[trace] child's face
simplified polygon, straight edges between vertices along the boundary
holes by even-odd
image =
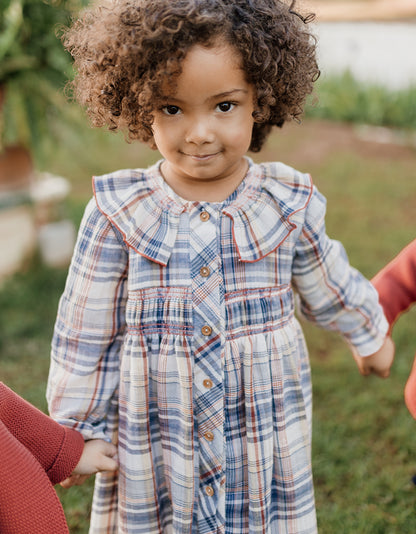
[[[223,200],[236,188],[243,179],[247,169],[247,161],[243,158],[250,145],[253,125],[254,87],[246,81],[245,74],[241,67],[241,60],[232,47],[226,44],[219,44],[210,48],[196,45],[191,48],[182,64],[182,71],[174,88],[170,87],[168,83],[163,88],[163,103],[154,113],[154,122],[152,127],[157,148],[165,159],[162,165],[162,172],[166,181],[179,194],[189,200]]]

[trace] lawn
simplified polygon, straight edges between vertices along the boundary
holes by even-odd
[[[416,350],[415,309],[402,317],[396,326],[394,334],[397,350],[397,358],[389,380],[360,376],[344,342],[335,335],[305,325],[311,356],[314,387],[314,427],[313,460],[320,534],[399,534],[416,532],[416,489],[411,480],[416,471],[416,453],[414,442],[416,423],[407,412],[403,402],[402,391]],[[275,132],[262,153],[256,156],[256,160],[279,159],[311,173],[316,184],[328,199],[327,228],[329,235],[343,242],[353,264],[369,278],[415,236],[416,179],[416,151],[412,148],[368,142],[359,137],[354,127],[306,120],[303,125],[294,125]],[[65,270],[48,269],[35,259],[25,270],[7,281],[0,290],[0,340],[1,380],[40,408],[46,411],[45,390],[49,361],[49,347],[57,304],[65,279]],[[128,146],[120,137],[86,132],[84,136],[89,148],[85,152],[75,138],[51,154],[48,169],[68,177],[74,186],[67,207],[68,212],[78,223],[90,191],[90,175],[130,166],[146,166],[157,155],[134,144]],[[87,533],[92,486],[92,480],[84,486],[65,491],[58,488],[72,533]]]

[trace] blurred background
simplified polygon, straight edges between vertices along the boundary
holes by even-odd
[[[137,143],[127,144],[122,135],[91,129],[84,113],[66,99],[63,86],[72,75],[72,64],[56,34],[88,0],[0,0],[0,379],[46,413],[45,390],[49,364],[50,342],[59,298],[62,291],[76,233],[85,206],[91,195],[91,175],[131,167],[146,167],[158,159],[160,155]],[[370,278],[416,236],[416,0],[302,0],[302,11],[317,13],[313,26],[318,39],[321,76],[309,101],[301,124],[291,123],[274,132],[262,152],[252,158],[257,161],[280,160],[310,174],[328,200],[327,233],[345,244],[351,263]],[[416,532],[416,487],[411,480],[416,473],[416,423],[404,408],[403,389],[416,349],[415,308],[401,317],[394,330],[397,354],[390,379],[361,378],[344,342],[335,335],[304,325],[311,354],[314,390],[314,429],[313,460],[320,534],[399,534]],[[66,491],[57,487],[72,533],[87,533],[93,481]]]

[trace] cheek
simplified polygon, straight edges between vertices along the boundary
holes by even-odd
[[[178,137],[174,135],[174,131],[170,126],[169,128],[162,124],[155,122],[153,127],[154,141],[156,145],[159,150],[168,149],[176,144],[174,140]]]
[[[254,122],[252,118],[247,118],[240,122],[234,129],[234,133],[235,145],[240,145],[243,149],[243,146],[249,145],[251,143],[252,131]]]

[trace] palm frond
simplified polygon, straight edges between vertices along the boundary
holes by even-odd
[[[72,73],[72,61],[70,56],[64,49],[56,33],[57,27],[69,24],[72,15],[87,4],[89,0],[0,0],[0,86],[5,92],[5,101],[0,111],[3,115],[0,119],[0,148],[6,143],[20,143],[31,149],[35,157],[39,157],[44,138],[52,135],[50,117],[64,121],[73,116],[73,112],[66,112],[70,106],[63,95],[62,90],[68,78]]]

